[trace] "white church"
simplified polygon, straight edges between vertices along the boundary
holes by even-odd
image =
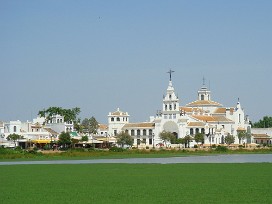
[[[176,93],[172,82],[171,75],[174,71],[170,70],[168,73],[170,74],[170,80],[164,97],[162,103],[162,110],[158,112],[156,116],[150,117],[150,122],[130,123],[129,120],[129,114],[120,110],[119,108],[115,111],[108,114],[108,130],[107,134],[113,136],[117,135],[119,132],[124,131],[130,134],[134,139],[134,145],[156,146],[163,142],[159,136],[162,131],[168,131],[173,133],[178,138],[182,138],[188,135],[193,137],[195,134],[200,132],[205,134],[204,144],[212,145],[213,144],[219,145],[220,144],[224,144],[224,138],[229,134],[233,135],[236,138],[234,144],[239,144],[239,140],[237,136],[239,131],[247,131],[249,134],[251,127],[249,123],[249,118],[245,114],[239,101],[237,103],[234,107],[225,107],[221,104],[212,100],[211,92],[204,84],[197,92],[197,100],[194,101],[184,106],[180,106],[179,99]],[[251,139],[245,139],[240,143],[251,143]],[[191,146],[196,143],[192,140]]]

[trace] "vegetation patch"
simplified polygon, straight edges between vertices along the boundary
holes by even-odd
[[[271,180],[272,164],[266,163],[259,164],[150,164],[89,164],[67,165],[35,165],[1,166],[0,171],[0,178],[1,182],[0,189],[1,195],[0,202],[5,204],[14,203],[105,203],[272,203],[271,190],[272,181]]]

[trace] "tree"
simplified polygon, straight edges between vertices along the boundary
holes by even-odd
[[[68,147],[66,146],[71,144],[71,138],[70,133],[66,132],[67,133],[63,132],[59,135],[59,137],[58,144],[60,145],[64,145],[62,146],[66,147]]]
[[[81,121],[79,117],[76,121],[75,123],[74,121],[74,128],[77,132],[82,133],[83,132],[83,128],[84,128],[81,123],[80,121]]]
[[[38,113],[39,116],[41,117],[45,117],[46,121],[51,120],[54,115],[60,115],[64,117],[64,122],[68,122],[71,121],[75,123],[77,122],[77,116],[80,112],[80,108],[76,107],[77,108],[68,109],[64,109],[60,107],[49,107],[48,109],[44,110],[40,110]]]
[[[188,135],[183,138],[184,140],[185,148],[188,147],[189,149],[190,145],[190,142],[192,139],[190,135]]]
[[[243,139],[247,138],[247,132],[245,131],[238,131],[238,136],[237,134],[239,141],[239,145]]]
[[[176,141],[177,144],[185,144],[185,142],[184,138],[178,138]]]
[[[16,143],[19,139],[23,139],[24,137],[20,135],[14,133],[12,134],[11,134],[7,136],[7,140],[9,140],[10,142],[10,140],[14,142],[15,147],[16,147]]]
[[[228,134],[225,138],[225,143],[229,145],[228,146],[233,143],[234,143],[235,139],[236,138],[232,135]]]
[[[90,119],[86,118],[83,120],[81,124],[83,128],[83,132],[88,133],[97,134],[97,129],[99,128],[99,124],[96,120],[95,117],[92,116]]]
[[[196,135],[195,133],[194,139],[196,143],[202,143],[203,145],[204,141],[204,134],[202,133],[197,133]]]
[[[95,117],[92,116],[89,120],[90,120],[90,132],[93,134],[97,134],[97,131],[99,127],[99,124],[95,118]]]
[[[83,141],[88,142],[88,136],[82,136],[81,141],[83,142],[85,142]]]
[[[161,139],[162,139],[166,146],[166,142],[168,141],[172,144],[176,143],[176,138],[174,134],[170,132],[166,131],[163,131],[159,134],[160,138]]]
[[[125,144],[126,145],[132,146],[133,144],[133,137],[131,137],[128,133],[124,132],[121,132],[117,134],[117,144],[121,145],[123,148]]]
[[[272,126],[272,117],[268,116],[264,116],[262,120],[261,118],[258,122],[252,124],[252,127],[255,128],[271,128]]]

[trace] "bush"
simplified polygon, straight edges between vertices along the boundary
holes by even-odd
[[[244,146],[242,145],[237,146],[240,148],[244,148]]]
[[[216,148],[216,144],[212,144],[211,148],[212,146],[212,148]]]
[[[114,152],[124,152],[125,150],[125,149],[117,147],[112,147],[108,150]]]
[[[195,143],[194,148],[198,148],[198,144],[197,146]]]
[[[149,146],[146,146],[146,149],[149,149]]]
[[[227,147],[223,146],[220,146],[220,145],[216,147],[215,151],[224,152],[226,152],[228,150]]]

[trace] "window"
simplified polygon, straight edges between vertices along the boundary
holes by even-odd
[[[15,125],[13,128],[13,132],[16,132],[17,131],[17,127]]]
[[[146,144],[146,139],[143,139],[142,143],[145,144]]]
[[[167,110],[167,105],[165,105],[165,110]]]
[[[204,95],[202,93],[201,98],[201,100],[204,100]]]
[[[149,138],[149,145],[152,145],[152,138]]]
[[[114,136],[118,135],[117,134],[117,130],[114,130]]]
[[[170,93],[169,97],[170,101],[172,99],[172,95]]]
[[[172,119],[172,114],[169,114],[169,119]]]
[[[194,134],[193,129],[194,128],[190,128],[190,135],[193,135]]]
[[[137,139],[137,145],[140,145],[140,141],[141,143],[140,139]]]
[[[137,135],[140,135],[140,130],[138,128],[137,133]]]
[[[205,129],[203,127],[201,130],[202,135],[203,134],[205,134]]]
[[[144,128],[143,133],[143,135],[146,135],[146,130]]]
[[[120,119],[121,118],[117,117],[117,121],[120,121]]]
[[[169,105],[169,109],[172,110],[172,105]]]
[[[149,129],[149,135],[152,135],[152,129]]]
[[[199,133],[199,128],[196,128],[196,134]]]
[[[59,119],[57,119],[57,123],[59,123]]]
[[[135,131],[133,130],[131,130],[131,136],[134,136],[135,135]]]
[[[164,114],[164,119],[167,119],[167,114]]]
[[[176,104],[174,104],[174,108],[176,111]]]
[[[111,121],[114,121],[114,118],[112,116]]]
[[[173,114],[173,119],[176,119],[176,114]]]
[[[125,133],[127,133],[128,135],[128,130],[126,128]]]

